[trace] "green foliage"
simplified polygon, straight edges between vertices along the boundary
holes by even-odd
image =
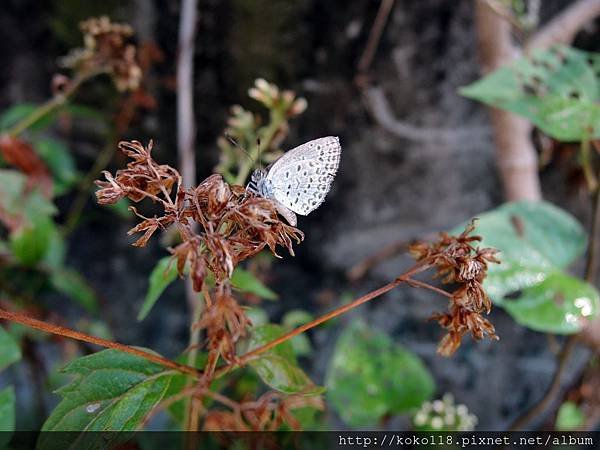
[[[177,268],[175,262],[170,255],[160,259],[152,271],[149,277],[149,287],[142,305],[137,317],[137,321],[142,321],[148,314],[162,293],[177,277]]]
[[[58,391],[63,398],[43,425],[42,431],[132,431],[139,427],[146,416],[164,397],[169,387],[173,374],[164,370],[164,368],[145,359],[114,350],[107,350],[73,360],[62,371],[76,377],[72,382]],[[42,434],[38,443],[38,449],[60,449],[69,448],[76,436],[69,434]],[[123,435],[110,435],[114,439]],[[104,440],[105,447],[110,445]]]
[[[289,331],[313,320],[313,316],[304,310],[295,309],[287,312],[282,319],[282,325],[286,331]],[[292,337],[291,343],[295,353],[298,356],[304,356],[310,354],[312,351],[310,341],[305,333]]]
[[[53,183],[54,195],[58,196],[65,193],[74,186],[79,179],[79,175],[77,171],[73,157],[68,148],[60,141],[45,136],[34,141],[33,146],[35,150],[48,167],[53,175]]]
[[[147,293],[137,318],[138,321],[142,321],[149,313],[163,292],[178,276],[176,264],[170,255],[160,259],[152,271],[149,277],[149,285]],[[277,299],[277,294],[267,287],[250,272],[236,266],[231,279],[231,283],[233,287],[244,293],[252,294],[265,299],[272,300]]]
[[[572,216],[547,202],[518,202],[506,204],[490,212],[480,215],[475,233],[483,237],[480,247],[493,247],[500,250],[501,265],[490,265],[484,287],[493,301],[507,310],[516,321],[535,330],[557,333],[574,333],[580,330],[585,320],[591,319],[598,311],[599,297],[597,290],[592,286],[563,272],[585,250],[586,238],[582,227]]]
[[[66,295],[78,303],[88,311],[94,314],[98,309],[98,304],[96,295],[94,291],[83,277],[77,272],[71,269],[60,267],[52,271],[50,275],[50,282],[55,290]]]
[[[3,131],[8,129],[15,125],[22,120],[29,116],[41,106],[30,103],[22,103],[11,106],[0,114],[0,130]],[[57,117],[53,114],[46,114],[40,118],[29,127],[29,131],[39,132],[48,128]]]
[[[50,217],[40,215],[39,217],[34,217],[32,222],[20,227],[11,234],[9,240],[11,253],[19,262],[25,266],[32,266],[44,258],[50,247],[51,238],[55,233],[55,226]]]
[[[585,423],[585,418],[584,414],[576,404],[570,401],[566,401],[560,406],[556,420],[555,427],[557,431],[574,431],[580,429]]]
[[[19,347],[12,336],[2,327],[0,327],[0,371],[4,369],[15,362],[19,361],[21,358],[21,352]]]
[[[381,332],[367,328],[363,321],[357,320],[346,328],[338,340],[326,379],[327,397],[330,403],[346,424],[355,427],[375,426],[383,416],[390,414],[405,414],[418,407],[434,393],[435,385],[432,376],[419,358],[404,348],[394,343],[390,337]]]
[[[254,87],[248,90],[249,96],[258,101],[269,110],[269,119],[263,126],[261,118],[237,105],[232,108],[225,135],[219,138],[218,145],[221,152],[220,164],[214,169],[229,183],[243,185],[253,166],[270,163],[277,159],[282,153],[278,146],[287,133],[289,119],[301,114],[306,108],[306,100],[302,98],[297,98],[292,91],[280,91],[276,85],[268,83],[263,79],[257,79]],[[230,137],[235,143],[230,142]]]
[[[11,438],[12,433],[7,433],[15,430],[15,395],[13,386],[10,386],[0,391],[0,448],[5,448]]]
[[[241,268],[237,267],[232,274],[231,281],[232,286],[245,293],[252,294],[267,300],[278,300],[278,295],[266,286],[252,273]]]
[[[323,392],[323,388],[315,385],[300,367],[298,366],[292,345],[288,340],[261,355],[256,360],[251,360],[250,365],[267,385],[278,391],[291,394],[298,393],[309,395],[315,395]],[[284,329],[278,325],[268,324],[251,329],[252,333],[248,341],[246,352],[259,347],[275,339],[284,334]]]
[[[558,140],[569,141],[580,141],[600,137],[600,84],[598,74],[600,66],[600,54],[590,53],[563,46],[558,46],[548,50],[535,51],[531,57],[522,57],[509,66],[502,67],[476,82],[460,90],[461,94],[488,104],[517,114],[527,118],[550,136]]]
[[[15,428],[15,395],[13,386],[9,386],[0,391],[0,448],[4,448],[11,439],[11,433]],[[0,327],[0,371],[4,370],[5,368],[21,359],[21,351],[15,339],[2,327]]]

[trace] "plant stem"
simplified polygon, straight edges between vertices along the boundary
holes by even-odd
[[[517,431],[521,429],[531,422],[535,417],[542,413],[558,393],[561,386],[561,379],[564,372],[568,365],[569,358],[577,340],[577,335],[571,335],[566,341],[562,348],[558,358],[558,364],[551,383],[547,391],[540,401],[536,404],[524,414],[519,417],[512,423],[508,429],[508,431]]]
[[[242,366],[259,355],[306,331],[347,312],[384,294],[392,290],[403,283],[415,283],[410,277],[431,267],[428,262],[424,261],[416,265],[395,279],[394,281],[387,284],[382,287],[362,296],[350,303],[341,306],[285,334],[274,340],[243,355],[235,362],[220,368],[215,371],[215,379],[235,368]],[[421,287],[425,287],[426,283],[418,282]],[[427,285],[430,288],[434,288],[437,293],[437,288]]]
[[[6,132],[13,137],[17,136],[41,119],[55,110],[63,106],[67,101],[77,90],[81,85],[83,83],[89,79],[105,71],[92,71],[77,76],[69,83],[64,91],[56,94],[51,98],[41,105],[30,114],[18,122]]]
[[[285,121],[285,117],[280,113],[272,109],[270,116],[270,121],[269,125],[262,128],[258,132],[261,144],[259,145],[264,145],[264,149],[270,148],[273,140],[277,132]],[[250,152],[249,152],[251,159],[244,159],[233,184],[243,185],[251,171],[255,163],[260,165],[261,161],[259,161],[260,153],[259,155],[260,147],[256,144],[251,147]]]
[[[64,237],[68,236],[76,226],[80,217],[89,195],[89,191],[98,175],[102,170],[106,168],[112,157],[116,146],[116,136],[112,135],[108,140],[108,145],[107,143],[98,155],[92,167],[78,185],[78,191],[76,197],[67,213],[64,225],[62,231]]]
[[[197,295],[194,295],[195,302],[192,319],[190,325],[190,332],[188,360],[188,365],[195,367],[197,357],[200,338],[200,328],[194,325],[200,320],[203,309],[203,302],[199,299]],[[198,431],[196,430],[191,430],[190,427],[193,411],[197,409],[193,406],[198,400],[192,395],[186,402],[184,424],[186,424],[186,431]],[[205,297],[205,299],[209,295],[207,287],[203,285],[202,291]],[[193,383],[193,380],[189,380],[186,387],[190,387]]]
[[[0,318],[7,320],[49,333],[66,337],[108,348],[114,349],[140,357],[170,369],[173,369],[200,379],[203,373],[194,367],[184,365],[150,352],[116,342],[100,338],[76,331],[65,327],[52,324],[31,318],[25,315],[0,309]]]

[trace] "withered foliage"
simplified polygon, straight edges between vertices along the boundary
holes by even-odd
[[[496,257],[497,250],[490,248],[481,249],[474,247],[474,243],[479,242],[482,238],[471,234],[475,228],[473,220],[459,236],[452,236],[446,233],[441,233],[439,240],[433,243],[418,242],[410,247],[410,251],[417,261],[429,263],[436,268],[437,272],[436,276],[442,279],[443,284],[453,284],[458,286],[452,293],[448,313],[440,313],[432,315],[432,320],[436,320],[448,332],[439,344],[438,351],[442,356],[450,356],[457,350],[464,335],[469,332],[477,340],[483,339],[486,335],[493,339],[498,339],[493,325],[483,317],[483,313],[489,314],[492,306],[490,299],[482,287],[482,283],[486,276],[489,263],[501,263]]]
[[[112,23],[106,16],[91,18],[80,23],[80,28],[84,34],[84,47],[73,50],[62,61],[63,65],[73,69],[82,76],[95,72],[106,72],[111,76],[116,87],[120,91],[134,90],[139,86],[142,75],[142,71],[136,60],[136,46],[128,42],[133,34],[133,29],[127,24]]]
[[[256,400],[240,403],[234,406],[231,411],[227,410],[216,410],[208,412],[204,424],[204,431],[278,431],[284,423],[292,429],[297,431],[301,429],[301,423],[294,417],[292,410],[308,407],[320,410],[324,409],[323,399],[317,396],[285,395],[271,391],[263,395]]]
[[[235,343],[245,335],[249,321],[244,311],[233,297],[230,279],[234,269],[241,261],[258,253],[266,247],[277,257],[276,246],[282,246],[293,256],[293,242],[300,243],[305,237],[300,230],[290,226],[280,220],[275,207],[270,200],[250,195],[243,187],[225,183],[220,175],[212,175],[193,188],[184,188],[179,172],[172,167],[156,163],[152,157],[152,142],[146,147],[136,141],[119,143],[119,149],[132,160],[125,169],[118,170],[114,176],[104,171],[105,181],[95,181],[100,188],[96,193],[99,204],[112,204],[126,197],[135,203],[147,198],[163,206],[163,215],[148,218],[143,216],[132,206],[133,212],[143,220],[128,233],[144,233],[133,245],[141,247],[145,246],[156,231],[175,226],[179,232],[181,243],[170,249],[181,277],[188,272],[196,291],[203,291],[205,279],[209,272],[214,274],[216,285],[211,295],[206,289],[204,295],[206,303],[202,317],[196,325],[206,330],[209,351],[218,352],[226,361],[233,361],[235,353]]]

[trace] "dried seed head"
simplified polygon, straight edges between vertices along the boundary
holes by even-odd
[[[473,247],[472,243],[480,241],[481,237],[471,235],[475,228],[473,220],[459,236],[452,236],[446,233],[441,233],[439,240],[430,244],[419,242],[411,246],[410,250],[413,256],[420,262],[427,262],[436,267],[436,277],[441,278],[443,283],[453,283],[458,285],[452,294],[448,313],[435,314],[431,317],[448,331],[439,344],[438,352],[444,356],[450,356],[457,350],[460,345],[463,335],[470,332],[474,339],[481,339],[487,335],[492,339],[497,339],[493,325],[481,315],[491,311],[492,304],[482,285],[483,280],[486,276],[489,263],[500,263],[496,256],[497,250],[490,248],[479,249]]]

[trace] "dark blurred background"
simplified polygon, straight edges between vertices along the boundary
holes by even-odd
[[[380,1],[199,0],[195,61],[194,90],[198,179],[208,176],[220,158],[215,140],[222,133],[230,106],[236,103],[255,110],[259,107],[246,93],[259,76],[308,99],[308,110],[293,122],[283,148],[290,148],[318,136],[339,135],[343,149],[340,171],[324,206],[298,222],[307,237],[292,256],[274,262],[267,282],[281,300],[264,305],[274,322],[290,309],[301,308],[317,313],[331,309],[345,298],[356,296],[391,280],[412,262],[408,256],[397,256],[377,266],[361,282],[349,282],[345,273],[365,258],[386,247],[451,228],[504,201],[494,161],[490,127],[485,107],[458,95],[457,89],[480,77],[472,1],[416,0],[395,2],[369,71],[370,83],[383,91],[394,118],[419,131],[418,136],[393,134],[378,125],[368,113],[355,82],[358,60],[363,53]],[[371,327],[385,331],[423,358],[436,379],[439,395],[449,391],[479,417],[479,429],[501,429],[544,393],[555,367],[555,356],[546,336],[521,327],[498,308],[491,315],[501,342],[466,340],[455,356],[446,359],[435,354],[441,330],[427,319],[433,311],[445,308],[445,299],[405,287],[356,310],[333,325],[309,334],[317,352],[304,362],[316,383],[322,383],[341,324],[361,315]],[[157,56],[145,82],[156,106],[139,110],[130,127],[118,138],[155,141],[157,161],[177,165],[175,81],[180,2],[151,0],[50,1],[4,0],[0,13],[1,62],[0,79],[0,111],[19,102],[40,102],[51,96],[50,80],[60,69],[56,59],[81,43],[80,20],[103,14],[134,27],[138,43],[150,43]],[[174,358],[187,343],[189,318],[182,282],[170,287],[144,322],[134,321],[146,291],[148,274],[165,251],[157,239],[144,249],[133,248],[126,232],[134,222],[116,218],[90,200],[85,207],[84,220],[72,235],[67,260],[87,277],[102,299],[101,315],[121,342],[149,347]],[[585,197],[569,180],[569,167],[549,164],[541,174],[544,196],[585,221]],[[65,132],[56,130],[76,155],[78,168],[88,170],[103,144],[102,133],[88,121]],[[93,82],[79,93],[76,101],[109,111],[120,100],[108,80]],[[588,50],[598,50],[598,26],[589,26],[578,35],[575,45]],[[546,21],[570,1],[548,0],[540,7],[541,22]],[[15,372],[20,405],[27,405],[27,373]],[[58,297],[49,296],[45,302],[77,320],[76,312]],[[73,200],[72,195],[57,200],[62,212]],[[115,154],[110,168],[122,167],[126,160]],[[585,355],[579,354],[569,371],[576,372]],[[442,134],[457,129],[459,138]],[[333,425],[344,426],[329,412]],[[387,426],[404,426],[394,418]]]

